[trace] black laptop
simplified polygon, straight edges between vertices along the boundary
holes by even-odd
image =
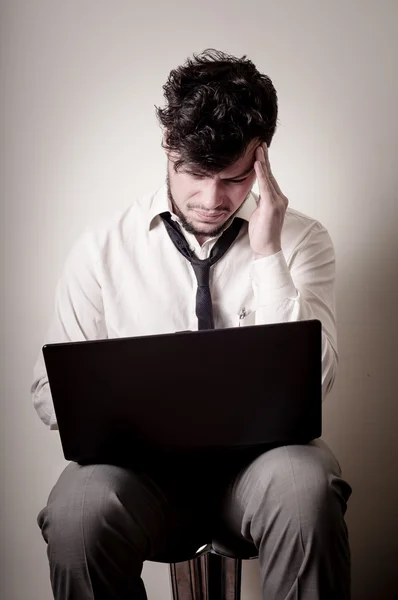
[[[100,462],[133,463],[146,457],[155,457],[173,453],[238,451],[247,448],[307,442],[321,435],[321,323],[317,320],[123,338],[44,345],[43,352],[65,458],[81,463]]]

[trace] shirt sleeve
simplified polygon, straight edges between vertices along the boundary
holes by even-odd
[[[311,319],[319,319],[322,324],[322,379],[323,399],[331,389],[336,375],[338,361],[335,314],[335,255],[332,241],[327,230],[317,221],[300,245],[293,252],[288,264],[282,251],[274,255],[253,261],[251,276],[256,305],[255,324],[286,322]]]
[[[103,303],[101,289],[96,270],[95,251],[91,236],[88,232],[81,236],[72,249],[67,259],[56,289],[54,312],[45,339],[45,344],[96,339],[107,337],[104,316]],[[33,404],[41,420],[51,429],[58,429],[42,351],[40,351],[33,372],[33,382],[31,388]]]

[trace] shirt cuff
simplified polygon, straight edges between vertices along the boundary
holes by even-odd
[[[251,269],[251,278],[254,292],[258,306],[265,306],[270,304],[279,303],[287,299],[296,299],[298,295],[282,250],[273,255],[259,259],[253,261]]]

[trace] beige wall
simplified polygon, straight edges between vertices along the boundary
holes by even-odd
[[[338,311],[340,350],[340,376],[325,408],[325,439],[332,445],[354,490],[347,514],[352,545],[355,600],[391,600],[398,591],[397,378],[398,366],[394,353],[397,335],[398,165],[398,1],[255,0],[210,2],[186,0],[137,2],[133,0],[2,0],[0,20],[1,246],[1,268],[0,597],[5,600],[50,600],[45,548],[34,520],[64,463],[57,434],[48,432],[32,411],[29,394],[31,370],[51,312],[55,285],[68,248],[85,225],[129,202],[132,196],[162,183],[164,163],[153,105],[161,101],[161,88],[170,70],[193,52],[212,46],[238,54],[248,53],[258,67],[272,77],[280,95],[280,123],[270,157],[276,176],[293,207],[317,217],[328,227],[335,243],[338,262]],[[146,565],[145,576],[151,600],[168,598],[168,577],[165,565]],[[244,566],[245,600],[259,600],[257,563]]]

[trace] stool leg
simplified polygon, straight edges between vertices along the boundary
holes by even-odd
[[[208,600],[208,582],[207,578],[208,570],[207,564],[208,560],[208,554],[204,554],[199,557],[183,562],[170,564],[170,569],[172,596],[172,600]]]
[[[172,593],[173,600],[241,600],[241,577],[242,561],[238,559],[227,558],[213,553],[206,553],[197,558],[187,561],[179,563],[170,563],[170,570]]]
[[[242,563],[242,559],[223,558],[225,565],[224,569],[225,591],[225,600],[241,600],[241,583]]]
[[[240,559],[234,559],[225,557],[212,553],[208,555],[208,600],[240,600],[241,596],[241,573],[242,563]]]

